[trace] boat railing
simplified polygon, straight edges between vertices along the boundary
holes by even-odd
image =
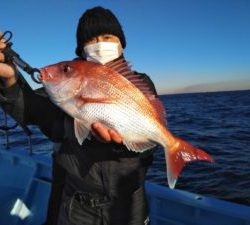
[[[4,121],[2,125],[0,125],[0,130],[2,130],[4,132],[5,140],[4,144],[6,149],[9,149],[10,147],[9,137],[9,133],[10,131],[15,129],[19,126],[21,127],[23,131],[27,136],[29,149],[29,153],[31,154],[33,153],[32,148],[31,136],[32,134],[31,130],[26,125],[19,123],[15,121],[13,125],[9,125],[8,122],[8,115],[4,109],[2,109],[3,113]]]

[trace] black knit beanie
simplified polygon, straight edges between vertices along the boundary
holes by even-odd
[[[102,8],[103,7],[98,6],[88,10],[80,17],[77,29],[76,37],[77,39],[76,56],[77,54],[80,58],[82,56],[83,46],[84,44],[92,38],[99,35],[106,34],[111,34],[117,36],[119,39],[123,48],[123,50],[126,46],[126,42],[124,34],[121,26],[117,18],[116,17],[110,10]]]

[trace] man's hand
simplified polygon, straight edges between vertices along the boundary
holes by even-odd
[[[100,123],[93,123],[92,126],[92,132],[95,137],[99,140],[103,142],[114,142],[120,144],[122,143],[122,137],[114,130],[106,128],[105,126]]]
[[[9,87],[15,83],[16,83],[16,79],[14,66],[12,65],[7,64],[4,62],[5,60],[4,54],[2,52],[6,47],[6,43],[5,45],[4,40],[0,40],[0,77],[3,82],[4,80],[5,86]],[[0,37],[1,37],[3,33],[1,31],[0,33]]]

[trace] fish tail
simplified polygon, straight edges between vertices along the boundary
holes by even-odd
[[[168,182],[170,188],[173,189],[175,186],[178,177],[186,163],[189,162],[199,160],[203,160],[211,162],[213,162],[213,160],[211,156],[202,150],[194,146],[179,138],[175,137],[174,136],[171,142],[171,145],[166,145],[165,152],[167,166],[167,170]]]

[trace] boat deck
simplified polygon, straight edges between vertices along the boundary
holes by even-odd
[[[41,154],[31,154],[26,150],[14,147],[7,150],[2,146],[0,146],[0,221],[0,225],[40,225],[45,221],[47,208],[48,198],[50,192],[51,178],[51,159],[49,155]],[[150,218],[150,225],[250,225],[250,207],[220,200],[214,198],[202,196],[179,190],[172,190],[166,187],[148,182],[146,182],[146,189],[149,202]]]

